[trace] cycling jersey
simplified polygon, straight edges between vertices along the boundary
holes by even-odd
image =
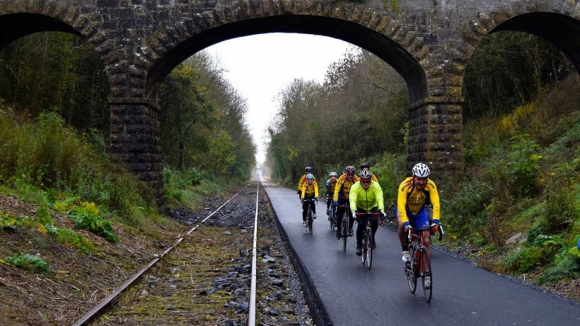
[[[298,186],[297,190],[301,190],[304,183],[306,183],[306,175],[308,174],[304,174],[299,180]],[[316,182],[316,178],[314,178],[313,181]]]
[[[349,197],[350,188],[358,181],[359,181],[359,177],[355,175],[354,175],[352,180],[347,180],[346,178],[346,174],[342,174],[337,180],[337,184],[335,185],[335,189],[333,199],[333,201],[337,201],[340,199],[347,200]]]
[[[335,179],[333,182],[331,178],[329,178],[326,182],[326,190],[327,196],[333,196],[338,179]]]
[[[428,179],[425,188],[421,190],[415,188],[413,180],[413,177],[408,177],[400,184],[398,192],[397,209],[400,223],[409,222],[409,215],[418,215],[427,204],[431,204],[433,208],[433,220],[440,220],[440,204],[438,192],[435,184],[432,180]]]
[[[313,180],[312,184],[308,184],[308,182],[304,182],[304,183],[301,190],[301,194],[300,198],[302,199],[307,198],[319,197],[319,192],[317,183]]]
[[[376,206],[379,210],[384,210],[384,205],[383,194],[382,190],[380,186],[377,182],[371,181],[368,189],[364,189],[360,182],[355,183],[350,189],[349,202],[350,200],[350,208],[353,212],[357,210],[357,208],[365,210],[370,210]]]

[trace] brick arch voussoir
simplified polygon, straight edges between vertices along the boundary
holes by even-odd
[[[46,16],[62,22],[69,26],[88,41],[99,54],[105,65],[110,81],[118,81],[121,69],[119,66],[119,56],[114,53],[114,39],[109,37],[109,33],[101,28],[100,18],[90,13],[82,13],[82,8],[79,4],[68,1],[43,0],[30,2],[30,1],[9,0],[0,2],[0,15],[9,14],[36,14]]]

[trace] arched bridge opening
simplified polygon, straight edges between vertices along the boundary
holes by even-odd
[[[82,36],[81,33],[71,26],[60,20],[45,15],[30,13],[14,13],[0,16],[0,50],[4,49],[9,44],[25,36],[40,32],[64,32]]]
[[[424,98],[427,94],[427,82],[425,72],[417,60],[404,48],[396,42],[382,34],[354,22],[328,17],[290,15],[286,16],[272,16],[245,20],[218,26],[202,32],[191,37],[169,50],[163,57],[156,61],[148,72],[147,83],[148,95],[155,96],[160,83],[174,67],[195,53],[214,44],[234,38],[258,34],[279,32],[288,33],[315,34],[339,39],[358,46],[376,55],[394,68],[405,80],[409,90],[410,102],[416,102]]]
[[[502,23],[492,30],[491,33],[503,31],[516,31],[525,32],[542,38],[553,44],[568,56],[580,74],[580,20],[562,14],[545,12],[536,12],[534,13],[529,13],[517,16]]]

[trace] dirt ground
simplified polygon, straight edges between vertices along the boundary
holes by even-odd
[[[235,189],[228,195],[207,198],[204,209],[198,211],[184,210],[165,210],[169,222],[152,221],[142,227],[130,227],[113,222],[115,233],[120,239],[116,245],[84,230],[74,230],[92,241],[96,247],[89,255],[63,245],[37,228],[21,227],[0,229],[0,259],[19,253],[36,255],[48,263],[50,272],[46,274],[28,272],[1,261],[0,269],[0,325],[72,325],[129,278],[182,237],[183,241],[164,257],[125,292],[102,314],[90,322],[94,325],[246,325],[250,287],[248,268],[251,264],[252,241],[256,199],[255,185]],[[275,225],[267,197],[261,193],[259,214],[261,243],[258,260],[258,321],[263,325],[285,324],[312,325],[308,308],[301,293],[301,283],[290,262]],[[34,216],[37,208],[10,197],[0,196],[0,210],[13,216]],[[51,210],[51,215],[57,227],[75,229],[72,220]],[[231,197],[238,193],[221,211],[210,217],[202,227],[188,235],[186,233]]]

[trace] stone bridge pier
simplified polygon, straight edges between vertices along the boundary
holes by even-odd
[[[580,68],[580,5],[577,0],[400,0],[394,1],[374,0],[352,1],[315,0],[6,0],[0,0],[0,50],[19,38],[36,32],[57,31],[75,34],[87,39],[103,59],[110,83],[111,131],[110,151],[119,165],[137,174],[155,190],[160,203],[163,196],[162,169],[163,165],[159,131],[159,116],[163,109],[157,102],[157,91],[164,78],[180,63],[200,50],[228,39],[264,33],[281,32],[323,35],[343,40],[370,51],[390,65],[403,77],[409,90],[409,118],[408,169],[418,162],[426,162],[435,171],[461,172],[463,164],[463,149],[461,144],[463,99],[462,94],[463,74],[471,56],[483,38],[492,33],[503,31],[522,31],[539,36],[555,44]]]

